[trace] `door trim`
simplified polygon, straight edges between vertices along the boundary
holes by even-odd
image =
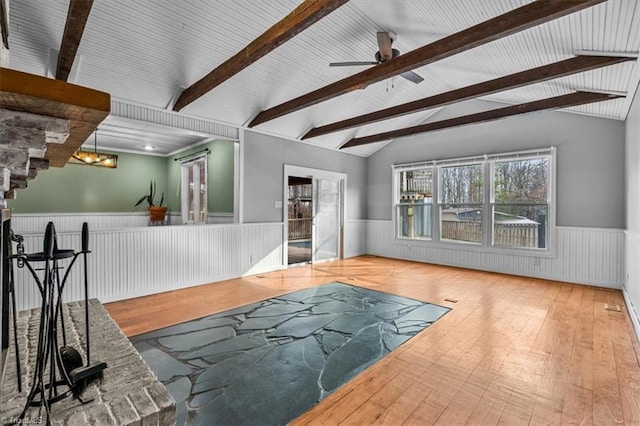
[[[343,259],[344,249],[343,244],[345,239],[344,236],[344,226],[347,215],[347,174],[344,173],[293,165],[284,164],[283,183],[282,214],[283,229],[282,246],[282,252],[283,266],[288,268],[288,221],[286,204],[288,201],[288,181],[290,176],[317,178],[333,179],[341,181],[342,191],[339,227],[337,231],[339,234],[339,258]]]

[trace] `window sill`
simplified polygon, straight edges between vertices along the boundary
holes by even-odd
[[[473,251],[506,255],[513,255],[540,258],[556,258],[556,251],[554,248],[540,249],[518,248],[511,248],[495,246],[488,246],[478,243],[462,241],[458,242],[450,241],[434,241],[431,239],[415,239],[400,237],[395,237],[393,244],[397,246],[411,246],[431,248],[440,248],[449,250]]]

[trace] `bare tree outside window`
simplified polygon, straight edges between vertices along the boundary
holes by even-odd
[[[553,227],[554,222],[552,166],[555,156],[555,148],[504,154],[490,154],[474,157],[427,161],[394,167],[396,234],[398,238],[434,240],[434,242],[463,243],[507,249],[549,250],[555,233]]]
[[[440,188],[441,194],[440,199],[443,204],[481,204],[483,201],[483,176],[481,163],[463,166],[445,167],[441,168],[441,184]]]
[[[494,197],[494,209],[493,244],[499,246],[538,248],[546,248],[548,221],[548,205],[549,161],[547,157],[504,161],[494,163],[493,183]]]
[[[441,238],[446,240],[463,241],[475,243],[482,243],[483,215],[484,185],[483,164],[471,164],[466,165],[445,167],[440,168],[440,196],[441,208],[440,212],[441,222]]]

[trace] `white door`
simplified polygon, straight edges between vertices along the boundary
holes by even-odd
[[[313,201],[314,211],[312,226],[312,241],[313,247],[312,258],[312,262],[316,262],[336,259],[340,258],[341,235],[342,231],[341,216],[342,181],[338,179],[324,178],[314,178],[313,183],[314,203]]]

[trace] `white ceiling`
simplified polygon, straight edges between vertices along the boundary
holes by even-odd
[[[298,6],[302,0],[208,0],[95,0],[74,65],[75,79],[71,82],[110,93],[115,101],[165,110],[180,87],[188,87],[229,58]],[[352,0],[182,110],[179,114],[242,127],[263,110],[359,72],[365,67],[329,67],[328,62],[372,60],[377,48],[376,31],[391,30],[399,36],[393,47],[404,53],[528,3],[524,0]],[[297,140],[310,128],[569,58],[577,51],[636,52],[640,50],[640,3],[636,0],[609,0],[604,3],[414,70],[426,80],[418,85],[397,77],[350,93],[257,126],[256,130]],[[10,68],[47,76],[51,50],[59,50],[69,2],[63,0],[10,0]],[[568,93],[576,89],[627,92],[628,97],[567,109],[571,112],[624,120],[640,78],[640,68],[636,60],[492,95],[483,98],[512,105]],[[165,155],[208,138],[208,134],[144,124],[130,118],[110,117],[99,127],[98,146],[140,152],[147,143]],[[335,150],[352,137],[373,134],[423,123],[438,110],[429,110],[308,140],[312,144]],[[346,149],[353,154],[368,156],[387,142]]]

